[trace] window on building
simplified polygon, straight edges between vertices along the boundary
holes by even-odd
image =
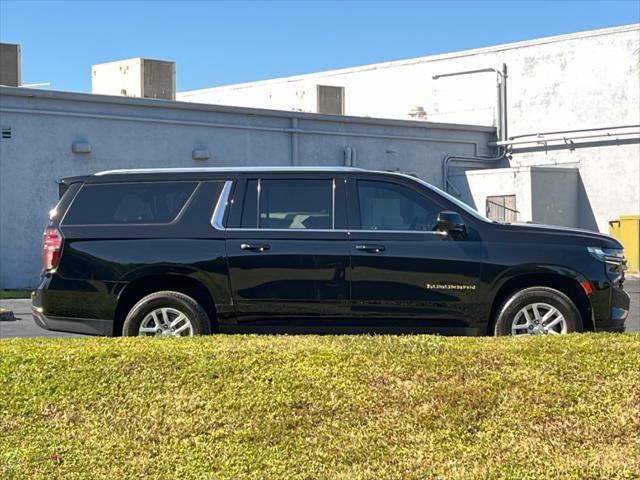
[[[333,179],[302,179],[274,180],[264,179],[259,181],[255,180],[248,181],[241,223],[242,228],[254,228],[267,229],[320,229],[325,230],[334,228],[333,208],[334,202],[334,193]]]
[[[360,207],[361,226],[362,230],[383,230],[432,231],[435,227],[437,216],[441,208],[436,204],[425,198],[413,190],[403,186],[386,182],[374,181],[358,181],[358,191]]]
[[[195,189],[197,182],[147,182],[140,183],[98,184],[84,185],[74,200],[72,205],[64,220],[64,225],[103,225],[126,224],[160,224],[173,222]]]
[[[317,112],[320,113],[342,115],[344,114],[344,87],[327,86],[317,85]]]
[[[509,222],[513,222],[517,221],[516,199],[516,195],[503,195],[501,196],[488,196],[486,199],[486,214],[489,219],[496,221]]]

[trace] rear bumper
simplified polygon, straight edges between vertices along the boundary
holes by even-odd
[[[113,321],[107,320],[66,317],[47,315],[42,302],[43,290],[36,290],[32,293],[31,300],[31,313],[36,324],[42,328],[47,330],[92,335],[111,336],[113,333]]]

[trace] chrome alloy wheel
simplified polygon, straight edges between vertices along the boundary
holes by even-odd
[[[520,309],[513,320],[512,325],[511,332],[513,336],[522,335],[568,334],[568,327],[567,322],[562,313],[555,307],[546,303],[532,303]]]
[[[138,334],[141,336],[172,336],[176,337],[185,336],[193,336],[193,327],[189,318],[183,313],[176,309],[175,308],[158,308],[146,315],[141,323]]]

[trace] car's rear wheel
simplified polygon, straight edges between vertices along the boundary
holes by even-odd
[[[136,303],[130,311],[125,320],[123,327],[123,336],[159,336],[178,337],[210,334],[211,330],[209,319],[204,309],[192,298],[180,292],[168,291],[159,291],[146,296]]]
[[[582,330],[582,324],[580,314],[575,305],[568,296],[558,290],[546,287],[530,287],[518,291],[509,296],[502,305],[498,312],[494,332],[496,336],[509,335],[515,336],[530,335],[543,335],[566,334]]]

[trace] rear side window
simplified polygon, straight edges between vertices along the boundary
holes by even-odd
[[[277,229],[317,229],[328,230],[334,228],[334,179],[262,179],[262,180],[248,180],[241,222],[242,228]]]
[[[84,185],[74,200],[64,220],[64,225],[106,225],[129,224],[163,224],[172,222],[178,215],[197,186],[197,182],[142,182],[138,183],[100,184],[92,184]]]

